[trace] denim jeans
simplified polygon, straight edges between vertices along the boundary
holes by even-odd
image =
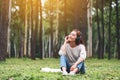
[[[61,68],[64,67],[66,67],[68,74],[70,71],[70,69],[72,65],[69,64],[68,61],[67,57],[62,55],[61,57],[60,55],[60,64]],[[84,62],[81,62],[81,63],[77,65],[78,71],[79,69],[78,74],[79,72],[83,74],[85,73],[85,69]]]

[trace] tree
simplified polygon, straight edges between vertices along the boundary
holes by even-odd
[[[55,28],[56,32],[55,38],[54,51],[54,57],[58,57],[59,45],[59,38],[60,40],[59,35],[60,37],[59,32],[60,20],[60,9],[59,8],[60,4],[60,0],[57,0],[56,5],[57,3],[57,8],[56,12],[57,10],[56,19],[56,30]]]
[[[28,52],[28,57],[31,57],[31,22],[32,24],[31,19],[31,0],[29,0],[28,3],[29,10],[28,17],[28,40],[27,41],[28,45],[28,49],[27,54]]]
[[[98,46],[98,52],[97,50],[98,55],[98,59],[102,58],[100,57],[101,51],[101,39],[100,30],[99,17],[98,10],[99,12],[99,5],[98,7],[99,2],[100,1],[96,0],[96,17],[97,19],[96,18],[97,22],[98,36],[98,41],[99,39]]]
[[[39,38],[40,46],[39,44],[40,52],[40,59],[43,59],[43,52],[42,39],[42,4],[41,0],[40,1],[40,33]]]
[[[109,27],[108,32],[109,30],[109,36],[108,34],[109,38],[109,42],[108,53],[108,59],[111,59],[111,21],[112,23],[111,18],[112,6],[112,0],[109,0],[110,5],[109,6]]]
[[[118,59],[120,59],[120,31],[119,24],[120,26],[119,21],[120,21],[119,17],[119,13],[118,4],[118,0],[115,0],[116,4],[116,32],[117,44],[116,43],[117,47]]]
[[[28,32],[28,29],[27,31],[28,27],[27,14],[27,6],[28,0],[25,0],[25,30],[24,35],[25,33],[24,40],[24,55],[26,58],[27,54],[27,38],[28,34],[27,36]]]
[[[37,51],[38,47],[37,43],[38,37],[38,6],[39,0],[35,0],[35,28],[34,35],[35,33],[34,37],[35,43],[34,42],[35,46],[35,53],[39,51]]]
[[[15,19],[13,21],[15,21],[17,23],[13,25],[16,27],[16,26],[20,26],[18,28],[16,28],[19,33],[19,34],[16,34],[16,32],[14,32],[16,35],[14,38],[19,40],[17,40],[18,41],[18,43],[17,42],[15,43],[15,41],[14,42],[15,45],[16,43],[20,45],[16,45],[16,49],[19,49],[19,51],[17,53],[19,53],[19,56],[18,57],[22,58],[24,56],[24,52],[27,52],[24,50],[24,47],[25,47],[25,10],[26,10],[26,6],[25,5],[26,5],[26,1],[23,1],[23,0],[16,0],[16,3],[15,4],[16,4],[15,6],[19,6],[20,9],[19,9],[20,10],[15,12],[16,14],[15,15],[19,14],[20,15],[15,17]],[[19,23],[17,21],[19,21],[20,18],[20,22]],[[16,13],[16,12],[18,12],[18,13]],[[19,38],[17,38],[19,36]],[[21,25],[18,25],[21,24]],[[16,25],[16,24],[18,24]],[[16,31],[16,30],[15,30]]]
[[[87,14],[88,17],[88,57],[92,57],[92,6],[93,0],[89,0],[88,3],[88,13],[87,11],[88,15]]]
[[[34,36],[35,34],[34,33],[33,20],[33,2],[34,1],[30,0],[30,6],[31,4],[30,11],[30,15],[31,21],[30,19],[31,27],[31,59],[35,60],[35,41]]]
[[[8,33],[8,29],[9,17],[8,19],[9,13],[9,0],[2,0],[1,6],[2,10],[1,8],[1,13],[0,22],[1,20],[0,25],[1,23],[0,28],[0,35],[1,39],[0,40],[0,61],[2,61],[6,59],[7,51],[7,43]]]
[[[101,16],[102,20],[101,18],[102,22],[101,20],[102,24],[101,22],[102,28],[102,43],[101,47],[102,45],[101,49],[102,47],[101,56],[102,60],[104,57],[104,0],[100,0],[102,1],[101,4],[101,12],[102,12]]]
[[[50,0],[50,54],[49,52],[51,58],[52,56],[53,58],[53,0]]]
[[[11,18],[11,12],[12,4],[12,0],[9,0],[9,14],[8,19],[9,17],[8,28],[8,36],[7,40],[8,38],[7,43],[8,44],[7,49],[8,57],[10,57],[11,56],[10,51],[11,47],[10,42],[10,30]]]

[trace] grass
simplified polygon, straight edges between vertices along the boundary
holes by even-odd
[[[47,59],[49,58],[41,60],[40,59],[34,60],[33,60],[26,58],[22,59],[12,58],[13,59],[8,59],[4,62],[0,62],[0,80],[120,80],[120,61],[115,59],[109,60],[106,59],[102,60],[94,59],[92,58],[86,59],[85,64],[86,62],[86,74],[78,74],[74,76],[62,76],[60,72],[58,73],[45,72],[41,72],[40,69],[44,67],[57,68],[59,68],[59,59]]]

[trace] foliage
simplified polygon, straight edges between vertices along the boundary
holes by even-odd
[[[104,0],[104,15],[103,13],[104,19],[104,33],[105,31],[104,36],[104,43],[105,41],[104,46],[105,44],[104,49],[105,49],[104,53],[105,58],[106,57],[108,56],[107,52],[108,54],[109,42],[108,44],[109,40],[109,23],[111,23],[111,27],[110,25],[111,31],[111,35],[110,33],[111,37],[111,57],[113,58],[114,56],[114,59],[117,55],[116,49],[117,43],[117,38],[116,34],[117,36],[116,29],[116,5],[115,0],[112,0],[112,4],[111,7],[112,5],[111,18],[111,22],[109,21],[110,11],[110,4],[109,0]],[[93,26],[92,24],[93,28],[92,27],[93,31],[93,56],[96,56],[97,55],[97,51],[96,48],[97,48],[99,49],[97,45],[98,45],[98,40],[99,42],[98,37],[98,33],[97,26],[98,28],[97,23],[97,18],[96,14],[97,16],[96,10],[96,6],[98,6],[98,12],[99,20],[100,32],[101,38],[102,36],[102,18],[101,7],[102,3],[100,2],[103,0],[98,0],[98,2],[100,4],[96,5],[96,2],[97,0],[93,0],[93,14],[94,12],[93,17]],[[119,4],[119,8],[120,10],[120,6]],[[119,0],[118,3],[120,4]]]
[[[81,13],[87,9],[83,8],[84,4],[86,3],[81,0],[76,0],[78,1],[72,0],[58,0],[60,2],[57,2],[57,0],[41,0],[44,1],[45,1],[44,6],[42,6],[42,13],[43,22],[42,20],[43,30],[43,38],[45,50],[45,54],[49,54],[49,50],[51,28],[50,25],[50,17],[52,14],[53,20],[53,31],[52,31],[54,35],[53,36],[54,40],[53,43],[55,43],[55,44],[52,45],[57,46],[61,46],[62,42],[64,41],[65,31],[68,31],[68,33],[70,32],[72,28],[75,28],[74,22],[80,23],[79,25],[80,27],[84,26],[81,23],[81,19],[84,23],[86,18],[87,17],[83,16],[86,15]],[[40,8],[40,6],[37,6],[36,3],[37,0],[26,0],[25,1],[21,0],[12,0],[11,16],[10,29],[10,36],[7,37],[10,37],[11,53],[10,53],[12,58],[13,56],[18,57],[19,57],[19,54],[22,53],[25,35],[26,34],[28,34],[27,38],[30,39],[30,31],[27,32],[29,33],[25,33],[25,13],[27,13],[27,19],[26,19],[28,22],[28,30],[30,29],[30,25],[33,26],[33,33],[37,32],[36,30],[35,32],[36,25],[41,26],[40,25],[40,19],[37,20],[38,22],[39,23],[37,25],[36,23],[36,7]],[[108,50],[109,46],[109,25],[107,24],[111,23],[111,58],[116,57],[117,55],[117,39],[116,18],[116,5],[115,0],[112,0],[112,3],[111,20],[112,18],[111,22],[109,21],[110,11],[110,1],[108,0],[104,0],[104,23],[104,28],[105,32],[104,37],[105,37],[104,41],[105,46],[104,47],[105,51],[104,52],[105,57],[107,57],[109,49]],[[93,57],[96,57],[98,53],[97,52],[98,49],[100,49],[98,46],[98,35],[97,20],[96,7],[98,7],[98,12],[100,27],[100,34],[102,38],[102,35],[102,14],[101,12],[102,0],[97,0],[93,0],[93,13],[92,17],[93,19],[92,24],[92,28],[93,38],[92,36],[93,44],[92,42],[93,48]],[[35,43],[36,42],[35,46],[37,46],[36,51],[37,57],[39,57],[39,39],[37,35]],[[0,18],[1,16],[2,8],[1,3],[2,5],[2,0],[0,0]],[[84,29],[86,30],[85,32],[87,35],[86,34],[85,36],[87,41],[87,36],[88,35],[87,28]],[[118,7],[120,10],[120,0],[118,2]],[[27,9],[25,9],[25,7],[26,1],[28,1],[27,4]],[[38,10],[38,16],[40,16],[40,10]],[[31,16],[33,17],[32,20],[32,24],[30,21]],[[57,33],[58,37],[58,41],[57,40],[55,36],[56,36]],[[97,5],[96,6],[96,1],[98,1],[99,4]],[[73,18],[77,17],[76,18],[80,17],[78,20]],[[59,22],[59,26],[58,26],[57,25],[57,21]],[[57,19],[57,13],[59,17],[59,19]],[[58,34],[56,28],[58,27]],[[58,49],[56,49],[56,54],[58,51]],[[31,7],[31,2],[29,1],[32,1],[32,5]],[[81,32],[85,31],[81,29]],[[40,29],[38,28],[38,32],[39,32]],[[85,18],[85,19],[82,19],[82,18],[86,17]],[[57,8],[59,9],[57,12]],[[78,12],[75,11],[78,10]],[[87,26],[87,25],[85,26],[86,28]],[[56,47],[54,47],[55,50]],[[86,1],[88,0],[83,0]],[[120,12],[119,15],[120,17]],[[38,34],[39,36],[39,33],[37,33]],[[51,10],[52,8],[52,12]],[[32,9],[32,13],[31,11]],[[76,14],[77,12],[77,16]],[[80,18],[80,22],[79,20]],[[55,42],[59,42],[57,43]],[[65,28],[66,27],[68,28]],[[83,34],[84,36],[84,33]],[[28,43],[29,45],[29,42]]]
[[[62,76],[61,73],[42,72],[41,73],[40,69],[46,67],[55,68],[59,68],[59,59],[48,59],[48,58],[41,60],[40,59],[34,60],[29,59],[25,58],[21,59],[11,58],[13,59],[8,59],[4,62],[1,62],[0,65],[0,80],[120,80],[120,65],[119,61],[115,59],[109,60],[104,59],[104,60],[93,59],[93,58],[86,59],[86,74],[78,74],[74,76]]]

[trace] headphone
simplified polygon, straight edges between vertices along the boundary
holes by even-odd
[[[81,35],[77,35],[77,37],[75,41],[76,45],[79,45],[80,43],[80,41],[82,37]]]

